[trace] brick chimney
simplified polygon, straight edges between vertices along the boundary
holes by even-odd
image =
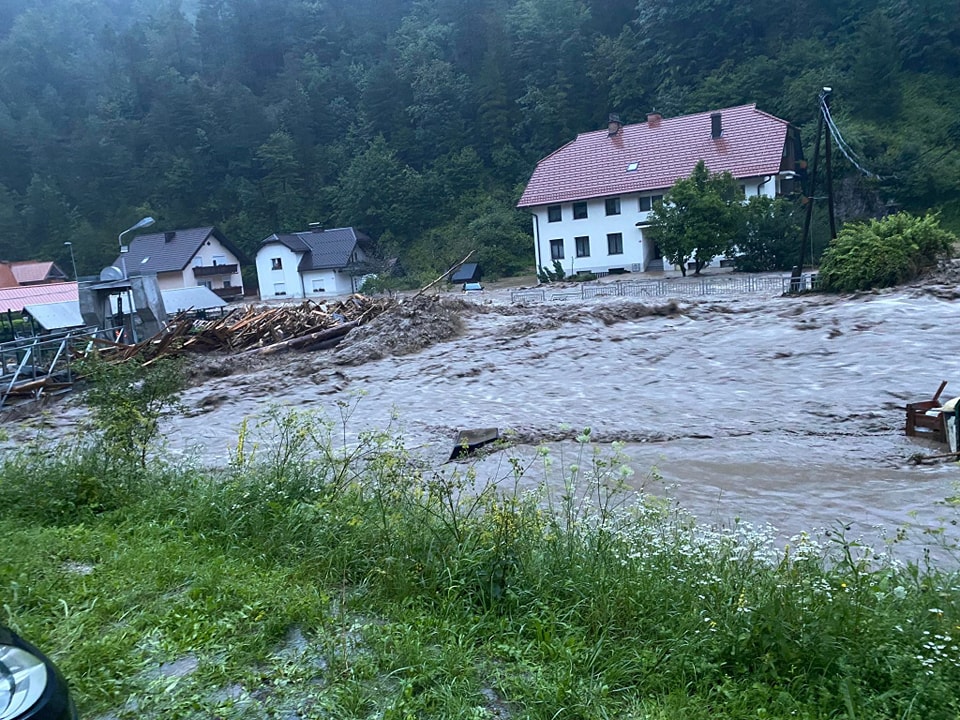
[[[711,123],[711,134],[713,139],[718,139],[722,137],[722,117],[721,113],[717,112],[710,115]]]
[[[654,112],[647,114],[647,120],[648,128],[654,128],[658,127],[662,119],[662,117],[659,113]]]
[[[619,114],[611,113],[608,120],[608,137],[612,137],[618,134],[623,126]]]

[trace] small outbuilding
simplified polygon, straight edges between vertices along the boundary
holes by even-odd
[[[451,272],[449,279],[449,283],[457,284],[480,283],[482,278],[482,271],[479,263],[463,263],[458,268]]]
[[[43,331],[50,332],[84,327],[84,320],[80,312],[78,301],[67,301],[51,303],[26,305],[23,309],[23,314],[30,317],[36,325],[40,327]]]

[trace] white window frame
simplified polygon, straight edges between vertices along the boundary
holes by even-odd
[[[575,250],[575,256],[578,258],[583,258],[590,257],[590,236],[578,236],[574,238]]]
[[[550,239],[550,243],[551,261],[560,260],[564,260],[564,243],[563,239]]]
[[[608,251],[608,255],[623,255],[623,233],[619,232],[615,233],[607,233]],[[619,250],[615,251],[611,250],[613,240],[615,240]]]

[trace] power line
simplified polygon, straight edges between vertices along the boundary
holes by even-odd
[[[863,174],[868,177],[874,178],[879,180],[886,179],[875,173],[865,168],[857,158],[854,151],[844,139],[832,117],[827,103],[822,93],[820,99],[820,107],[830,133],[841,152],[847,159],[852,164]]]

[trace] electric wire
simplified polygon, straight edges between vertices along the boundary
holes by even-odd
[[[885,178],[865,168],[861,163],[853,150],[843,138],[831,115],[828,104],[826,103],[825,96],[820,96],[820,106],[829,131],[834,139],[841,152],[854,167],[855,167],[864,175],[868,177],[880,180]]]

